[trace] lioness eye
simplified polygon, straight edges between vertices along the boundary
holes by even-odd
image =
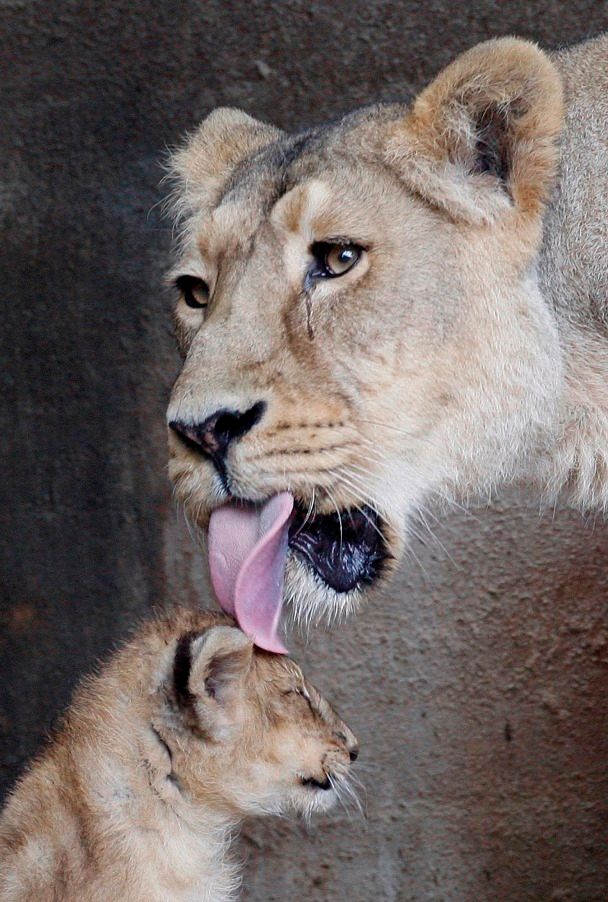
[[[340,276],[352,269],[360,259],[363,250],[360,246],[353,244],[334,244],[326,242],[320,242],[313,245],[311,250],[315,258],[315,267],[309,275],[313,278],[332,278]]]
[[[206,308],[209,298],[209,287],[205,281],[197,277],[184,275],[177,278],[176,282],[176,286],[182,295],[187,306],[197,309]]]

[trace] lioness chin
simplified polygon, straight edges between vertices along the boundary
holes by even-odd
[[[514,480],[530,480],[547,500],[564,491],[580,506],[605,508],[608,501],[608,307],[607,218],[608,210],[608,37],[550,56],[528,41],[506,38],[475,46],[440,73],[411,105],[377,105],[350,113],[339,121],[292,136],[232,109],[215,110],[172,157],[176,208],[182,231],[178,259],[170,277],[180,294],[176,312],[177,336],[185,360],[169,405],[170,475],[191,518],[210,535],[210,572],[220,601],[265,648],[282,650],[278,629],[283,596],[304,616],[348,610],[399,560],[412,518],[432,497],[469,500]]]
[[[307,815],[328,809],[347,785],[350,764],[357,756],[356,738],[291,660],[256,650],[249,639],[226,616],[177,610],[168,617],[151,622],[78,691],[59,732],[17,786],[0,817],[0,902],[187,902],[219,902],[234,898],[239,874],[226,855],[233,830],[247,815],[296,813]]]

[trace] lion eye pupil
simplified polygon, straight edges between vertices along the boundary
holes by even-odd
[[[352,268],[357,261],[360,255],[360,250],[353,245],[335,245],[328,250],[326,257],[326,264],[329,275],[340,275]]]
[[[185,304],[189,307],[195,309],[206,308],[209,298],[209,288],[206,282],[198,277],[188,276],[180,276],[176,281],[176,286],[183,297]]]
[[[362,254],[362,248],[355,244],[333,244],[329,242],[320,242],[312,246],[312,253],[315,258],[315,269],[309,274],[314,278],[333,278],[343,275],[355,266]]]

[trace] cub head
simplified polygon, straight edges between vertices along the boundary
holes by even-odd
[[[557,400],[562,377],[556,325],[539,291],[535,270],[544,206],[554,180],[563,115],[560,77],[547,56],[526,40],[500,39],[477,46],[449,65],[411,105],[379,105],[359,110],[330,125],[291,136],[233,109],[215,110],[171,159],[182,238],[171,280],[179,296],[175,317],[184,362],[169,404],[170,476],[192,520],[205,531],[211,518],[213,544],[212,577],[224,609],[256,621],[263,634],[273,636],[282,594],[305,616],[347,610],[388,573],[402,552],[409,522],[431,496],[467,497],[517,475],[518,466],[546,440],[546,425]],[[290,508],[284,519],[266,516],[280,551],[272,550],[273,580],[285,586],[260,620],[255,598],[238,596],[238,575],[268,531],[262,523],[268,501],[280,496]],[[213,530],[214,511],[227,506],[231,513]],[[238,546],[248,528],[251,539]]]
[[[308,814],[329,809],[343,791],[350,794],[348,772],[359,751],[355,737],[291,659],[258,650],[242,632],[226,619],[209,627],[185,632],[168,644],[171,663],[159,689],[152,725],[167,750],[170,775],[187,798],[234,820],[249,815],[293,813]]]

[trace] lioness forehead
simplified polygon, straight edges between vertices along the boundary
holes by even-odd
[[[238,164],[226,183],[218,201],[218,206],[225,201],[248,203],[255,197],[259,207],[267,214],[281,197],[302,180],[313,177],[326,169],[341,164],[351,165],[358,160],[376,161],[376,149],[379,124],[398,120],[404,114],[405,106],[401,104],[374,104],[354,111],[335,121],[292,135],[287,135],[264,147]]]
[[[358,229],[358,237],[363,238],[369,210],[361,217],[353,203],[378,177],[380,170],[391,182],[395,180],[394,173],[385,165],[378,150],[378,123],[394,121],[403,115],[403,105],[373,105],[354,111],[337,121],[290,136],[285,135],[240,161],[228,177],[211,209],[202,211],[191,222],[191,237],[204,257],[210,258],[236,251],[238,245],[246,245],[251,242],[262,224],[269,219],[282,200],[300,186],[309,188],[307,199],[313,202],[308,211],[310,216],[319,211],[321,199],[325,200],[325,213],[336,213],[325,217],[327,237],[331,234],[334,219],[340,222],[341,206],[347,208],[351,227]],[[300,224],[301,207],[294,203],[287,229],[295,232]],[[317,190],[319,185],[329,191]]]

